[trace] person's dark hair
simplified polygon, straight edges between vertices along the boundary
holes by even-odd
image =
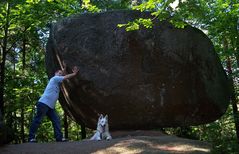
[[[57,73],[62,70],[58,69],[54,72]]]

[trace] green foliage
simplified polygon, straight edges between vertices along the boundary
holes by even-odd
[[[88,10],[90,12],[94,12],[92,13],[96,12],[100,12],[102,10],[100,9],[96,6],[91,4],[90,1],[91,0],[83,0],[82,8]]]
[[[21,1],[13,0],[0,3],[0,17],[2,22],[0,24],[0,42],[2,43],[3,39],[5,36],[5,28],[6,26],[8,31],[7,40],[7,52],[5,81],[6,81],[4,86],[5,90],[4,98],[5,102],[5,112],[6,112],[4,120],[9,127],[14,129],[14,135],[15,137],[13,143],[19,143],[27,141],[27,135],[29,131],[29,127],[35,112],[35,105],[40,96],[43,92],[48,80],[44,64],[44,50],[49,32],[47,24],[55,21],[59,19],[82,11],[81,5],[78,1],[72,0],[65,1],[57,0],[49,0],[45,1],[33,0]],[[40,129],[39,127],[38,139],[42,142],[51,141],[54,139],[53,134],[53,130],[50,122],[45,118]],[[10,8],[10,14],[8,14],[9,19],[9,23],[7,23],[7,8]],[[25,51],[27,53],[23,56],[23,44],[25,41]],[[76,124],[70,124],[76,129]],[[1,53],[0,60],[2,60],[2,51]],[[59,113],[64,113],[61,109]]]
[[[95,6],[97,6],[97,9],[98,7],[101,11],[105,11],[119,9],[128,9],[130,7],[131,1],[132,0],[91,0],[91,4]]]
[[[146,28],[152,28],[152,23],[151,19],[146,19],[140,18],[133,21],[134,22],[129,22],[126,24],[118,24],[118,27],[126,27],[126,31],[139,30],[140,26],[141,25]]]
[[[213,144],[213,153],[236,153],[239,146],[237,142],[236,134],[235,129],[235,125],[231,106],[230,106],[225,114],[218,120],[210,124],[203,125],[198,127],[194,127],[194,128],[198,128],[198,131],[196,132],[198,135],[200,140],[206,141]]]
[[[173,24],[176,28],[184,28],[187,24],[188,26],[188,24],[182,21],[178,20],[176,20],[172,18],[172,20],[171,18],[169,22]]]
[[[173,13],[173,9],[170,4],[171,4],[175,1],[173,0],[149,0],[139,5],[133,6],[132,10],[137,10],[142,12],[145,11],[150,11],[152,16],[152,18],[142,19],[143,18],[136,19],[133,21],[131,21],[126,24],[119,24],[118,27],[125,27],[127,31],[138,30],[140,27],[141,24],[143,26],[141,27],[152,28],[153,24],[153,20],[160,20],[160,21],[169,19],[169,23],[170,22],[177,28],[183,28],[187,25],[185,21],[182,20],[180,15],[178,13],[174,12]]]
[[[207,142],[211,144],[213,148],[211,152],[216,154],[219,153],[228,153],[232,154],[234,153],[236,154],[239,147],[236,136],[234,119],[233,116],[232,112],[232,108],[230,105],[229,107],[225,114],[219,119],[214,122],[207,124],[196,126],[187,127],[167,128],[164,129],[165,133],[172,135],[176,135],[177,136],[186,138],[199,140]]]

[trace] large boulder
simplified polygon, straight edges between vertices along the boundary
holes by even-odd
[[[68,65],[68,73],[74,65],[80,67],[80,72],[78,76],[63,83],[62,90],[61,104],[67,113],[78,122],[85,123],[87,127],[95,129],[99,113],[108,114],[109,116],[110,129],[148,129],[160,127],[166,127],[196,125],[212,122],[217,119],[226,111],[229,101],[229,94],[230,92],[227,77],[221,65],[212,43],[203,32],[188,25],[183,29],[176,28],[167,21],[158,22],[154,20],[154,25],[152,29],[143,29],[136,31],[126,32],[124,28],[118,28],[117,24],[122,23],[126,23],[140,17],[150,17],[150,13],[142,13],[135,11],[114,11],[96,14],[82,14],[66,18],[52,25],[46,51],[46,65],[49,76],[53,76],[56,69],[62,66],[62,60]]]

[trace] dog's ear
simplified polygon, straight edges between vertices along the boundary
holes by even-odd
[[[108,115],[106,113],[105,118],[106,119],[108,120]]]
[[[102,119],[103,117],[102,113],[101,115],[100,113],[99,119]]]

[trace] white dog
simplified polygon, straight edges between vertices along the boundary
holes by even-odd
[[[99,140],[97,141],[104,139],[108,140],[112,139],[112,138],[109,132],[108,117],[108,115],[105,116],[105,117],[101,114],[98,119],[97,128],[96,132],[95,133],[90,139],[91,140]]]

